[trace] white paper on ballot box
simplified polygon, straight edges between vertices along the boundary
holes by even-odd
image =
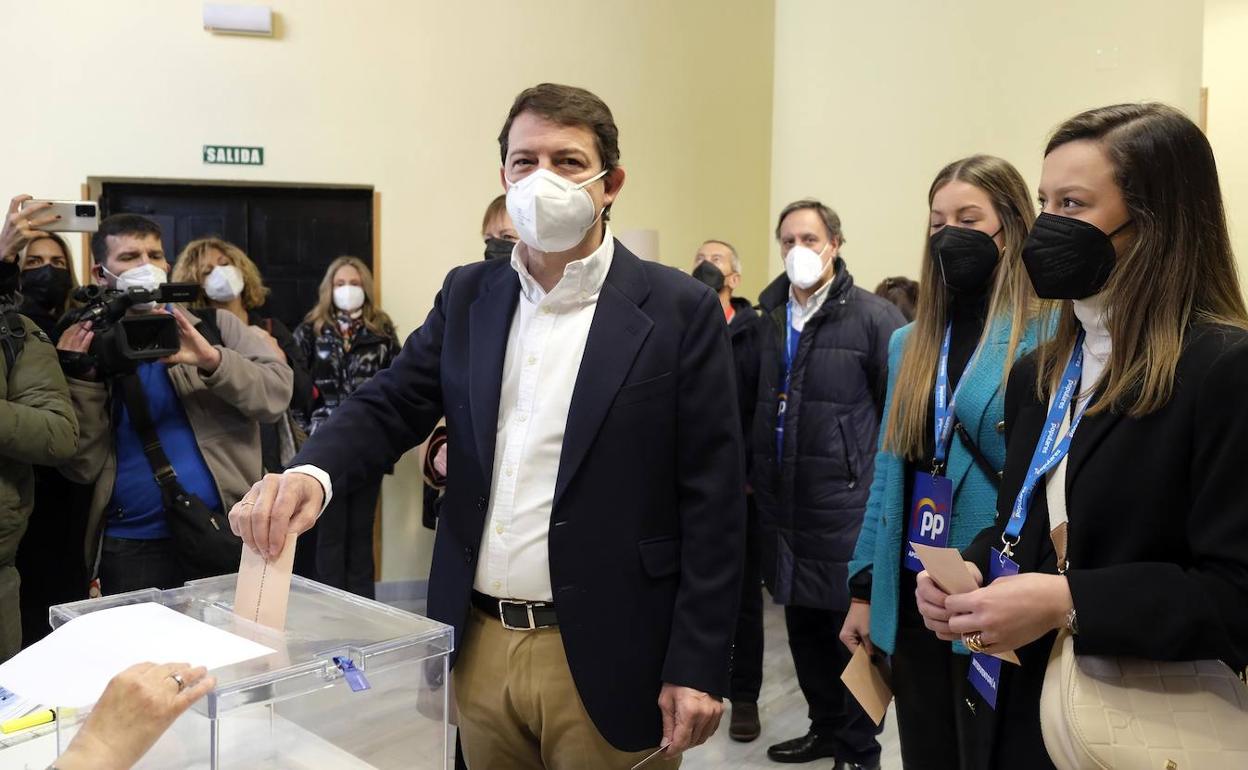
[[[111,678],[132,665],[143,662],[166,663],[182,662],[212,670],[274,653],[273,649],[207,624],[159,604],[148,602],[121,606],[88,613],[68,621],[42,640],[0,665],[0,685],[30,701],[56,707],[82,707],[95,703]]]

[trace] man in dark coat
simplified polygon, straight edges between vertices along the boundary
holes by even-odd
[[[799,684],[808,702],[812,726],[808,735],[772,746],[768,756],[778,762],[803,762],[836,756],[836,767],[877,767],[879,760],[878,730],[839,680],[850,653],[836,639],[848,608],[847,569],[861,525],[873,473],[873,461],[886,387],[887,348],[891,334],[905,322],[894,305],[856,286],[839,254],[844,241],[837,213],[815,200],[800,200],[781,212],[776,232],[787,269],[760,296],[760,383],[752,435],[752,484],[760,514],[763,577],[776,602],[785,605],[787,630]]]
[[[717,292],[727,323],[733,354],[737,394],[747,455],[746,464],[748,474],[751,457],[750,435],[757,398],[759,361],[758,336],[761,318],[748,300],[734,295],[742,278],[740,258],[734,246],[724,240],[707,240],[698,247],[691,274]],[[763,654],[763,628],[758,515],[752,492],[747,486],[746,558],[741,600],[733,646],[730,691],[731,708],[730,738],[747,743],[756,739],[761,732],[757,703],[761,687]]]
[[[665,747],[649,768],[676,768],[682,751],[706,741],[718,727],[727,686],[743,559],[743,454],[727,334],[717,297],[686,274],[638,258],[612,237],[605,220],[624,182],[615,122],[605,103],[584,89],[544,83],[518,95],[498,139],[508,206],[521,237],[510,258],[473,262],[449,273],[431,311],[391,366],[357,390],[308,441],[285,474],[269,476],[231,512],[231,524],[248,545],[272,555],[290,532],[305,532],[336,489],[351,489],[426,439],[441,416],[447,419],[449,473],[430,572],[428,614],[456,628],[452,674],[463,748],[468,767],[546,770],[631,767]]]

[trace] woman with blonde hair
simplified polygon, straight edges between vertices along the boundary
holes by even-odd
[[[200,284],[204,292],[192,306],[227,310],[251,327],[282,355],[292,370],[294,378],[290,408],[296,414],[310,407],[313,394],[313,387],[304,354],[290,331],[281,321],[260,312],[269,294],[256,264],[238,246],[219,238],[209,237],[195,240],[186,245],[177,258],[172,274],[172,282]],[[261,444],[264,467],[267,472],[280,472],[298,448],[301,437],[288,416],[285,420],[261,427]]]
[[[331,262],[320,285],[318,302],[295,331],[295,337],[310,364],[317,395],[310,410],[302,416],[303,426],[311,436],[351,394],[394,360],[400,347],[392,320],[377,304],[373,275],[361,259],[344,255]],[[330,503],[313,529],[315,540],[315,570],[318,581],[370,598],[374,597],[373,527],[381,477],[352,489],[335,489]]]
[[[903,765],[907,768],[958,768],[963,761],[954,726],[965,710],[960,696],[967,670],[966,650],[936,639],[925,627],[915,602],[916,574],[922,569],[909,543],[961,548],[993,521],[997,487],[1006,452],[1002,421],[1006,376],[1017,357],[1035,348],[1041,312],[1021,260],[1021,251],[1035,214],[1024,179],[1012,165],[996,156],[976,155],[949,164],[936,175],[928,194],[929,219],[923,252],[915,322],[894,333],[889,348],[888,387],[873,481],[863,525],[849,569],[851,604],[840,638],[851,650],[861,645],[891,655]]]

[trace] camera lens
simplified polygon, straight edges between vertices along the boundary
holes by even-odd
[[[79,217],[92,218],[96,216],[96,206],[93,204],[79,204],[75,206],[75,217]]]

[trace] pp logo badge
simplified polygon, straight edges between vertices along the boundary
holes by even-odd
[[[920,539],[927,541],[934,541],[944,533],[947,527],[947,517],[937,509],[936,503],[930,498],[923,498],[917,504],[914,513],[916,520],[914,524],[918,526],[918,535]]]
[[[919,543],[936,547],[947,547],[951,524],[952,482],[946,477],[919,472],[915,475],[908,538],[908,542]],[[922,566],[912,549],[907,548],[905,562],[907,568],[917,572],[922,570]]]

